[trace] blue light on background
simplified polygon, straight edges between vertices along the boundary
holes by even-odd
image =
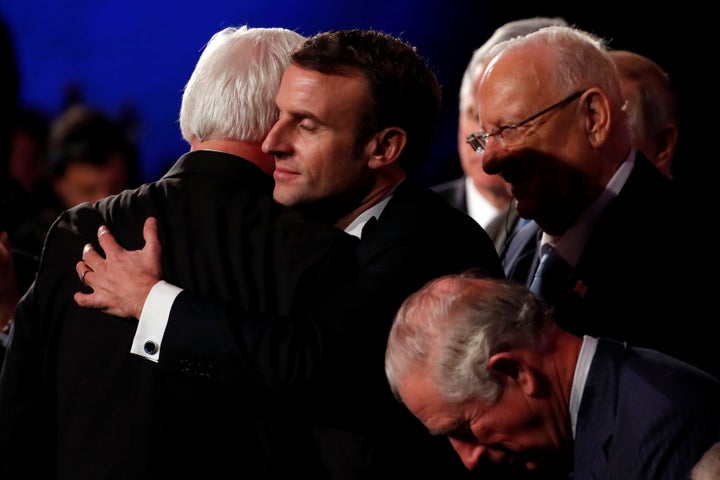
[[[374,28],[398,35],[416,46],[436,72],[446,94],[444,130],[438,132],[437,157],[453,157],[455,149],[456,94],[464,66],[479,39],[485,38],[487,28],[465,16],[452,14],[466,2],[453,0],[427,2],[366,0],[362,2],[263,0],[189,2],[185,1],[161,2],[130,0],[119,2],[99,2],[92,0],[56,2],[26,0],[1,5],[0,12],[8,25],[15,44],[21,78],[21,102],[26,106],[37,107],[52,116],[61,110],[66,92],[71,87],[79,89],[85,102],[117,117],[129,109],[138,119],[137,141],[140,147],[143,177],[148,181],[157,178],[187,147],[180,135],[177,119],[182,90],[206,41],[217,31],[227,26],[286,27],[307,35],[334,28]]]
[[[52,116],[60,111],[68,88],[77,88],[85,102],[115,116],[130,112],[138,121],[137,137],[144,180],[155,180],[187,147],[179,133],[177,119],[182,90],[206,41],[217,31],[228,26],[287,27],[306,35],[337,28],[373,28],[397,35],[415,45],[435,71],[443,89],[444,105],[431,160],[419,179],[430,184],[460,173],[456,150],[457,96],[462,72],[474,49],[487,39],[495,28],[506,21],[534,15],[562,16],[571,23],[608,39],[613,48],[631,49],[654,59],[670,73],[679,92],[684,117],[695,118],[688,108],[701,104],[688,98],[699,91],[681,60],[689,58],[687,42],[695,40],[674,33],[692,9],[627,12],[624,4],[604,4],[601,11],[571,5],[530,7],[504,2],[453,0],[364,0],[356,3],[333,0],[236,0],[174,1],[128,0],[99,2],[95,0],[6,0],[0,4],[0,16],[6,21],[15,44],[21,79],[21,101],[24,106],[35,107]],[[682,131],[679,147],[698,144],[689,138],[697,133],[695,128]]]

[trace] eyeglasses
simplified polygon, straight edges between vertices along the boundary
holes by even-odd
[[[497,139],[504,147],[512,147],[520,144],[523,137],[522,133],[518,128],[527,124],[530,122],[555,109],[563,107],[584,94],[587,90],[581,90],[574,93],[560,101],[529,117],[515,124],[503,126],[493,133],[481,132],[472,133],[467,136],[466,141],[476,153],[482,153],[485,149],[487,142],[490,137],[497,137]]]

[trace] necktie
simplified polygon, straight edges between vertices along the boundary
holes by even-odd
[[[572,268],[556,251],[550,244],[544,244],[541,248],[541,259],[537,270],[530,287],[531,291],[551,303],[555,303],[559,294],[562,290],[572,272]]]

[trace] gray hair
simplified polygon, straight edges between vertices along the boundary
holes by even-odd
[[[487,60],[486,56],[491,48],[497,44],[506,40],[519,36],[525,35],[544,27],[556,25],[568,26],[567,21],[561,17],[545,17],[537,16],[511,21],[504,24],[497,28],[488,40],[475,50],[466,68],[462,78],[459,95],[460,108],[462,111],[467,102],[473,101],[474,94],[473,89],[477,80],[482,73]]]
[[[394,320],[387,345],[385,360],[386,377],[394,394],[399,400],[398,383],[412,374],[427,375],[447,402],[456,403],[477,399],[492,403],[498,399],[503,389],[502,379],[487,367],[491,355],[517,347],[542,348],[546,342],[546,327],[553,322],[550,307],[523,286],[514,282],[480,277],[471,271],[464,274],[448,275],[431,281],[404,301]]]
[[[212,139],[223,139],[256,142],[262,141],[277,119],[275,99],[284,70],[289,63],[291,50],[306,38],[301,35],[285,28],[250,28],[242,26],[226,28],[214,34],[205,47],[184,90],[179,118],[182,135],[187,142],[197,139],[201,141]]]
[[[616,111],[621,112],[624,100],[621,92],[617,68],[608,51],[606,42],[598,36],[574,27],[552,26],[542,28],[534,32],[499,43],[490,49],[487,56],[495,58],[498,54],[533,45],[543,45],[548,54],[553,56],[552,60],[555,65],[549,87],[563,94],[569,94],[576,90],[596,86],[604,91]]]

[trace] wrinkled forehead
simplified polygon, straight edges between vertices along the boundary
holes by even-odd
[[[526,116],[538,108],[544,108],[548,100],[555,97],[553,82],[548,62],[541,57],[543,53],[530,46],[519,48],[507,49],[496,56],[488,63],[476,90],[476,100],[478,104],[478,113],[482,122],[488,122],[492,124],[499,119],[516,119]]]

